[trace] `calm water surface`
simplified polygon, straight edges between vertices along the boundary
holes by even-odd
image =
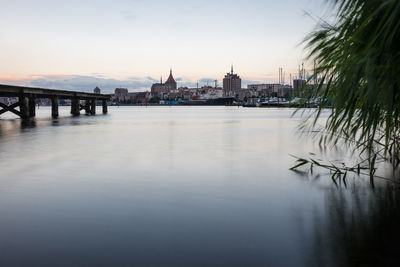
[[[317,183],[288,170],[295,162],[290,154],[305,156],[319,147],[310,140],[300,138],[296,131],[300,119],[291,117],[293,109],[247,109],[232,107],[110,107],[108,115],[69,117],[67,108],[62,108],[60,119],[50,120],[50,108],[40,107],[35,123],[25,124],[11,115],[3,115],[0,120],[0,266],[78,266],[125,266],[129,265],[144,266],[292,266],[333,265],[331,247],[324,240],[332,240],[327,224],[331,219],[328,214],[336,198],[331,181]]]

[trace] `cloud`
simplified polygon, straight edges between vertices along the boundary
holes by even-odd
[[[13,76],[7,75],[2,75],[4,76],[0,76],[0,82],[6,84],[11,84],[18,83],[22,85],[24,85],[27,81],[31,80],[29,78],[25,78]]]
[[[109,78],[105,78],[100,76],[64,75],[33,75],[26,78],[21,78],[5,76],[0,76],[0,83],[7,84],[16,85],[37,87],[53,89],[57,89],[79,91],[92,92],[95,87],[100,87],[103,93],[110,93],[114,92],[115,88],[120,87],[127,88],[131,91],[143,91],[150,90],[152,84],[158,80],[151,77],[130,77],[130,78],[121,80]]]
[[[146,77],[147,80],[154,82],[158,82],[160,81],[156,79],[151,77]]]
[[[210,82],[208,83],[214,82],[215,79],[211,78],[202,78],[197,81],[200,83],[205,83]]]
[[[49,75],[32,75],[28,77],[0,76],[0,83],[5,84],[15,85],[36,87],[65,90],[92,92],[95,87],[100,87],[103,93],[113,93],[115,89],[119,87],[126,88],[130,91],[149,91],[153,83],[159,82],[159,80],[149,76],[145,77],[129,77],[125,79],[121,79],[105,78],[102,74],[97,74],[92,76],[72,75],[67,75],[51,74]],[[196,87],[198,82],[199,87],[206,85],[214,86],[214,79],[205,77],[194,81],[188,78],[180,77],[175,80],[178,82],[178,87]],[[246,88],[248,84],[262,83],[259,81],[242,79],[242,87]],[[218,80],[218,86],[222,86],[222,81]]]

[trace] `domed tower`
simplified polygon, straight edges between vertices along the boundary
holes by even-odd
[[[165,81],[165,85],[170,89],[168,90],[176,90],[177,88],[177,84],[173,77],[172,73],[172,69],[170,69],[170,74],[166,82]]]

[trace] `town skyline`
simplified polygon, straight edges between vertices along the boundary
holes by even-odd
[[[115,88],[126,88],[133,92],[150,91],[152,85],[168,78],[169,72],[174,69],[170,67],[169,71],[157,78],[153,77],[147,77],[140,79],[136,77],[131,77],[121,80],[99,76],[67,75],[33,75],[22,79],[5,76],[0,76],[0,83],[14,85],[37,87],[53,88],[69,90],[81,90],[91,92],[96,87],[100,87],[103,93],[113,93]],[[192,80],[186,76],[177,75],[175,79],[179,87],[191,87],[214,86],[216,80],[219,87],[221,88],[225,74],[229,73],[234,66],[232,63],[227,70],[222,74],[218,76],[201,78],[197,80]],[[279,83],[279,67],[277,70],[276,78],[268,79],[251,80],[246,77],[242,77],[242,87],[245,88],[250,84],[265,83]],[[288,73],[284,72],[286,79],[280,83],[291,84],[290,78],[295,79],[298,75],[298,69],[293,73]],[[235,73],[241,74],[235,69]]]
[[[107,90],[120,86],[131,88],[135,90],[143,90],[159,79],[160,75],[166,76],[170,66],[175,70],[177,82],[185,86],[192,86],[198,82],[217,79],[221,80],[233,62],[236,71],[242,75],[244,84],[259,82],[278,82],[278,68],[282,67],[288,73],[295,74],[303,59],[301,43],[305,34],[315,25],[315,19],[304,14],[319,15],[323,13],[321,7],[323,0],[282,1],[276,2],[252,0],[245,3],[238,1],[204,1],[195,5],[181,1],[137,1],[117,0],[111,4],[107,1],[97,1],[95,6],[88,1],[60,1],[55,4],[50,1],[41,0],[33,2],[27,1],[8,2],[0,12],[2,25],[10,25],[1,29],[0,49],[5,52],[0,57],[0,83],[50,87],[62,87],[66,89],[88,89],[98,85]],[[19,14],[19,19],[15,21],[15,14]]]

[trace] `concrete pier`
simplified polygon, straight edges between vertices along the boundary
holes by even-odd
[[[35,117],[36,115],[36,99],[34,97],[30,97],[28,98],[29,104],[29,117]]]
[[[79,99],[75,97],[71,99],[71,109],[70,113],[74,116],[79,116],[80,114],[80,103]]]
[[[16,103],[9,105],[0,102],[0,115],[6,112],[11,112],[24,119],[36,117],[36,98],[50,98],[52,106],[51,116],[55,118],[59,116],[58,108],[59,104],[58,103],[59,99],[67,99],[71,100],[71,114],[74,116],[78,116],[81,110],[85,109],[86,114],[91,115],[96,115],[96,100],[102,101],[103,114],[107,114],[107,102],[110,98],[110,95],[88,93],[75,91],[71,91],[51,89],[37,88],[17,86],[7,85],[0,84],[0,97],[18,97],[19,101]],[[85,99],[85,104],[81,106],[80,101]],[[19,110],[15,109],[19,106]]]
[[[59,108],[58,97],[57,98],[56,96],[51,98],[52,110],[52,116],[53,118],[57,118],[59,115],[58,106]]]
[[[102,108],[103,114],[107,114],[108,112],[107,100],[102,100]]]
[[[96,113],[96,99],[91,99],[91,106],[90,111],[91,115],[95,115]]]
[[[86,99],[85,101],[84,110],[85,108],[85,113],[86,115],[90,115],[91,113],[91,106],[90,99]]]
[[[29,102],[28,98],[24,96],[20,96],[19,98],[20,116],[21,118],[25,119],[30,117],[29,114]]]

